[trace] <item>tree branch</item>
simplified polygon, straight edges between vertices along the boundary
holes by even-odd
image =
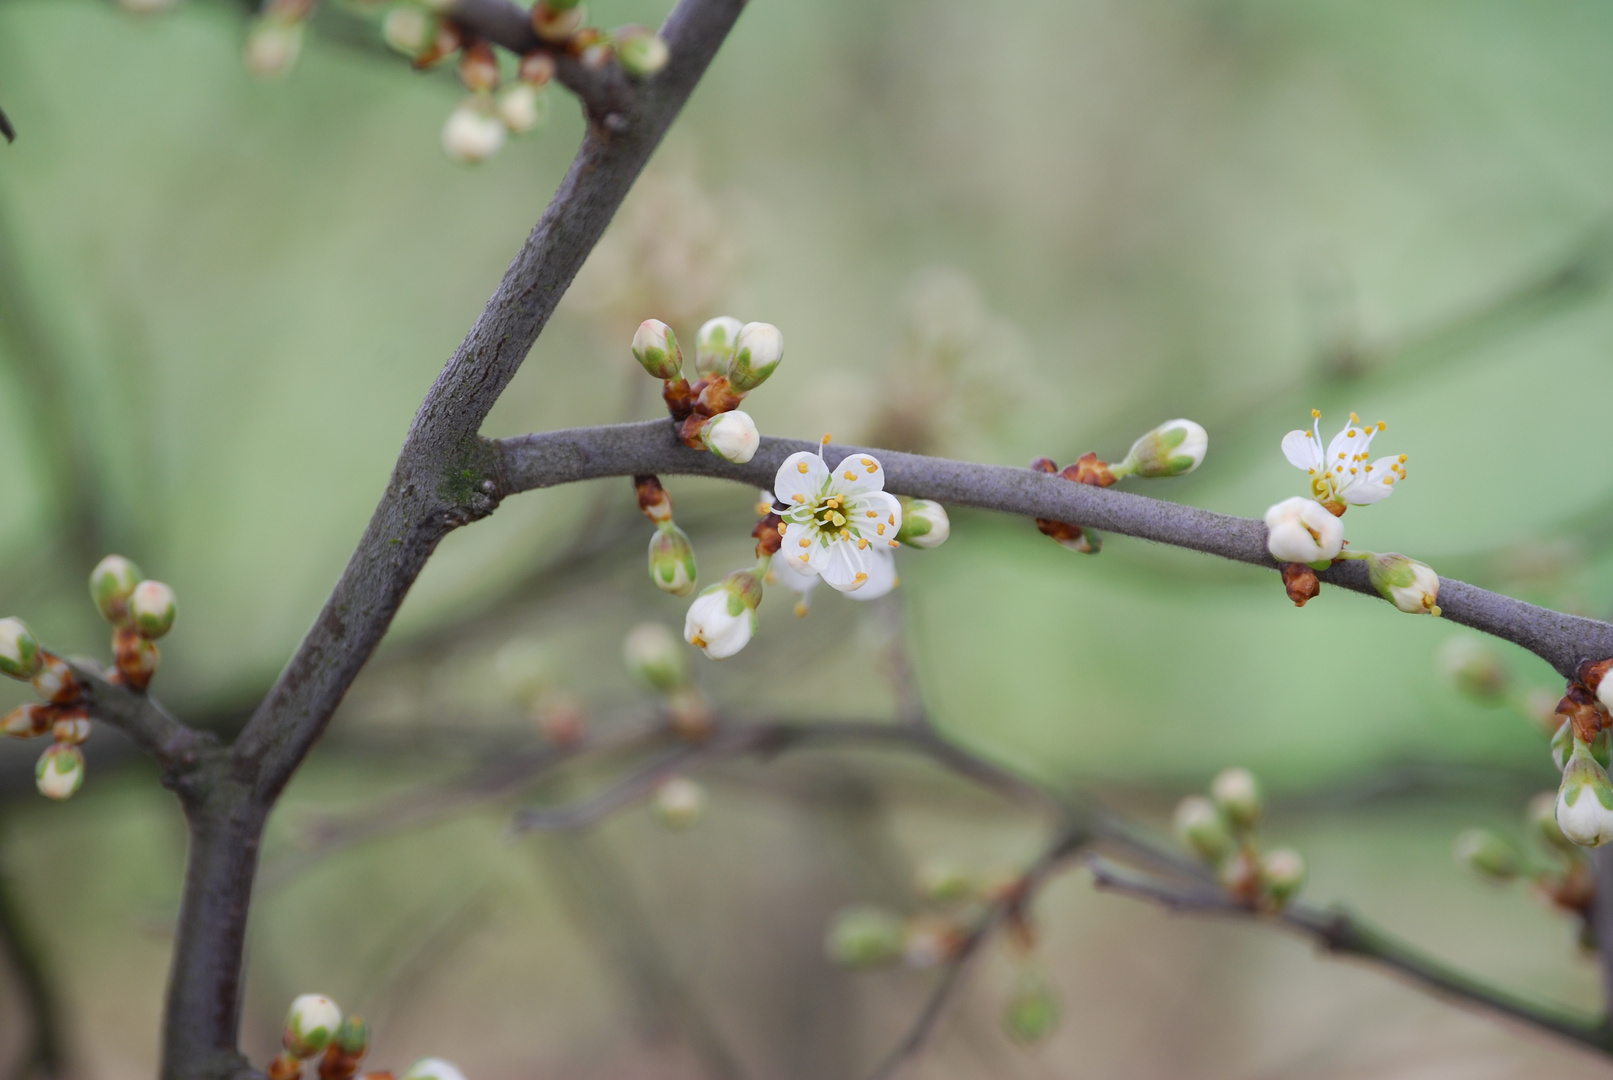
[[[1235,517],[1113,489],[1079,484],[1026,468],[976,464],[869,448],[831,446],[828,457],[869,452],[884,465],[887,491],[1030,517],[1060,520],[1275,569],[1266,547],[1266,528],[1260,520]],[[751,462],[739,466],[680,444],[670,421],[657,421],[548,432],[498,441],[500,496],[581,480],[646,473],[700,475],[732,480],[756,487],[771,487],[779,465],[792,452],[817,449],[816,443],[766,437]],[[1613,657],[1613,624],[1556,612],[1443,577],[1438,598],[1445,618],[1514,643],[1542,657],[1567,679],[1582,660]],[[1363,561],[1339,562],[1318,576],[1324,582],[1375,597]]]
[[[637,90],[614,59],[600,67],[590,67],[564,48],[556,48],[539,40],[533,30],[530,8],[520,6],[508,0],[455,0],[446,14],[457,24],[481,38],[521,55],[543,47],[556,61],[555,79],[579,97],[590,120],[610,131],[621,131],[629,123]],[[658,90],[664,82],[657,78],[654,83]]]

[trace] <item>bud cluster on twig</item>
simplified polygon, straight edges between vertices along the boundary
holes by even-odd
[[[1233,767],[1223,770],[1212,779],[1208,798],[1198,794],[1183,799],[1176,808],[1172,824],[1177,837],[1215,872],[1221,885],[1233,899],[1253,910],[1278,911],[1301,890],[1307,873],[1304,858],[1292,849],[1280,848],[1262,852],[1258,830],[1264,807],[1259,783],[1247,769]]]
[[[317,1080],[354,1080],[363,1059],[369,1051],[370,1033],[368,1025],[358,1016],[345,1017],[334,1000],[323,994],[302,994],[294,1000],[289,1009],[282,1036],[282,1050],[267,1069],[267,1080],[301,1080],[306,1064],[315,1060]],[[455,1066],[439,1058],[418,1059],[397,1080],[465,1080],[463,1073]],[[394,1074],[389,1071],[370,1071],[363,1074],[363,1080],[394,1080]]]

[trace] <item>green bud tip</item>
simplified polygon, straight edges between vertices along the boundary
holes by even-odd
[[[939,503],[929,500],[898,496],[902,508],[901,527],[895,539],[900,543],[926,549],[938,547],[946,541],[950,534],[950,522],[946,509]]]
[[[1564,835],[1575,844],[1586,847],[1596,847],[1613,839],[1613,787],[1603,766],[1595,759],[1588,744],[1576,738],[1564,772],[1556,803],[1556,819]]]
[[[743,324],[738,319],[731,316],[718,316],[707,321],[697,332],[695,366],[699,375],[706,376],[727,372]]]
[[[902,958],[905,942],[904,928],[899,918],[884,910],[864,904],[844,908],[834,916],[826,933],[825,946],[829,958],[840,966],[860,970],[888,965]]]
[[[728,366],[728,380],[736,390],[747,392],[761,385],[777,368],[783,357],[784,345],[782,334],[775,325],[753,321],[743,325],[738,333],[733,354]]]
[[[1493,830],[1481,828],[1469,828],[1458,834],[1453,845],[1453,853],[1457,861],[1483,876],[1499,881],[1510,881],[1519,874],[1521,867],[1521,853],[1509,839]]]
[[[649,568],[652,581],[663,591],[676,596],[688,596],[694,589],[697,578],[697,567],[692,542],[685,532],[670,521],[660,523],[651,538],[649,549]]]
[[[135,629],[141,636],[149,640],[154,640],[167,634],[173,625],[176,613],[175,597],[172,589],[161,581],[145,580],[135,586],[127,601],[128,614]]]
[[[641,324],[635,334],[632,345],[633,354],[643,368],[653,377],[664,380],[673,380],[681,377],[682,354],[672,329],[665,323],[655,319],[648,319]]]
[[[37,638],[22,620],[14,617],[0,618],[0,673],[18,680],[29,680],[38,674],[43,664],[40,647]]]
[[[100,561],[92,571],[89,582],[92,599],[104,619],[116,625],[126,617],[126,603],[135,588],[143,579],[143,575],[137,566],[129,560],[119,555],[108,555]]]
[[[55,800],[65,800],[77,792],[82,785],[85,772],[84,758],[78,746],[68,743],[57,743],[46,749],[36,764],[36,786],[42,795]]]
[[[1234,767],[1224,770],[1216,775],[1211,784],[1211,799],[1236,829],[1250,829],[1258,822],[1263,808],[1260,787],[1253,775],[1246,769]]]
[[[1367,561],[1370,582],[1379,593],[1404,613],[1438,615],[1442,612],[1436,604],[1440,582],[1437,573],[1429,566],[1398,553],[1368,554]]]
[[[1260,875],[1262,888],[1270,899],[1278,904],[1284,903],[1299,892],[1305,881],[1307,869],[1304,857],[1291,849],[1282,848],[1272,850],[1263,856],[1260,863]]]
[[[283,1045],[287,1052],[300,1059],[309,1058],[323,1051],[331,1041],[342,1022],[341,1010],[330,997],[318,994],[304,994],[295,999],[289,1008],[283,1035]]]
[[[623,647],[624,662],[629,672],[653,689],[663,693],[670,693],[684,686],[688,679],[688,671],[683,653],[673,632],[660,623],[643,623],[633,628],[626,636]]]
[[[1130,474],[1148,478],[1176,476],[1193,471],[1202,461],[1207,450],[1207,433],[1202,426],[1191,420],[1180,418],[1162,424],[1136,440],[1125,459],[1111,470],[1117,476]]]
[[[668,46],[654,31],[642,26],[628,26],[614,32],[612,37],[619,64],[629,76],[641,79],[653,76],[665,67],[671,57]]]
[[[1234,841],[1226,822],[1214,803],[1202,796],[1185,797],[1178,805],[1173,818],[1173,830],[1180,840],[1204,861],[1213,865],[1231,849]]]
[[[920,864],[915,873],[915,888],[919,895],[933,902],[946,903],[968,899],[976,894],[977,886],[974,877],[965,867],[954,861],[946,859],[932,859]]]
[[[1024,979],[1008,1001],[1004,1014],[1004,1026],[1008,1035],[1017,1042],[1028,1045],[1038,1043],[1051,1036],[1059,1026],[1061,1015],[1058,999],[1045,982],[1036,978]]]
[[[342,1053],[353,1056],[363,1055],[369,1047],[370,1029],[366,1022],[359,1016],[351,1016],[343,1019],[337,1030],[333,1042]]]

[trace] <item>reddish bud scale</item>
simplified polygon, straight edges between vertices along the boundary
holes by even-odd
[[[1576,682],[1569,685],[1563,698],[1559,701],[1556,712],[1572,721],[1575,737],[1587,743],[1593,741],[1602,728],[1602,714],[1594,694],[1583,685]]]
[[[1117,480],[1106,462],[1099,460],[1095,452],[1088,452],[1080,457],[1077,462],[1065,468],[1059,475],[1071,481],[1092,486],[1107,487],[1113,485]]]
[[[1221,884],[1234,899],[1253,908],[1257,905],[1260,895],[1260,863],[1255,853],[1246,845],[1230,857],[1220,870]]]
[[[699,392],[694,408],[696,413],[709,417],[736,409],[742,402],[745,394],[733,388],[725,376],[715,375],[706,380]]]
[[[86,710],[81,708],[73,708],[70,715],[65,713],[53,723],[53,737],[55,742],[81,746],[87,740],[91,732],[91,724]]]
[[[676,421],[681,422],[686,419],[694,412],[697,392],[684,377],[664,382],[663,400],[672,418]]]
[[[319,1064],[318,1073],[320,1080],[351,1080],[357,1074],[358,1066],[364,1056],[364,1052],[351,1053],[344,1051],[333,1042],[327,1048]]]
[[[1096,486],[1106,486],[1116,481],[1105,464],[1098,462],[1095,453],[1089,453],[1072,465],[1067,467],[1061,473],[1053,459],[1044,457],[1036,458],[1030,464],[1030,468],[1043,473],[1059,475],[1066,479]],[[1062,545],[1085,554],[1095,554],[1099,548],[1086,538],[1083,528],[1072,523],[1038,518],[1034,521],[1041,532]],[[1099,483],[1101,475],[1108,475],[1107,483]],[[1102,469],[1101,474],[1093,469],[1094,464]]]
[[[445,20],[440,23],[435,38],[412,62],[415,69],[424,69],[430,67],[456,52],[462,47],[465,36],[455,23]]]
[[[586,720],[583,706],[575,699],[567,697],[556,699],[546,704],[541,710],[538,722],[539,729],[545,740],[556,747],[569,748],[580,744],[586,732]]]
[[[51,704],[61,705],[76,702],[82,694],[82,688],[67,662],[42,649],[39,654],[43,665],[32,681],[35,690]]]
[[[701,436],[701,432],[710,417],[696,412],[682,421],[679,427],[679,437],[683,444],[693,449],[701,450],[705,449]]]
[[[302,1076],[302,1062],[288,1052],[283,1051],[274,1060],[267,1071],[267,1080],[293,1080]]]
[[[1608,671],[1613,668],[1613,658],[1597,661],[1585,660],[1579,666],[1576,673],[1577,680],[1594,693],[1599,687],[1601,681]]]
[[[518,69],[518,79],[536,88],[542,88],[552,80],[556,71],[556,65],[552,55],[541,49],[527,53],[523,56]]]
[[[497,58],[491,46],[486,41],[476,40],[465,45],[459,61],[458,76],[467,89],[474,93],[492,92],[499,84],[499,70]]]
[[[751,533],[757,540],[756,553],[759,558],[776,554],[780,549],[782,542],[781,519],[778,514],[771,512],[760,520]]]
[[[1320,592],[1320,584],[1316,572],[1310,567],[1302,563],[1283,563],[1280,569],[1283,583],[1289,598],[1297,607],[1302,607]]]
[[[113,632],[113,646],[115,665],[125,684],[134,689],[145,689],[149,684],[157,668],[160,656],[157,646],[130,628],[120,627]]]
[[[0,734],[15,738],[32,738],[42,734],[51,729],[55,720],[62,712],[61,707],[37,703],[29,703],[18,707],[0,719]]]
[[[639,508],[646,517],[658,524],[673,519],[673,502],[655,475],[650,474],[634,475],[634,484]]]

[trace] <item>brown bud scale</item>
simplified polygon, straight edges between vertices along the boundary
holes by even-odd
[[[1289,562],[1281,565],[1282,580],[1289,598],[1298,607],[1302,607],[1320,592],[1320,583],[1315,571],[1304,563]]]

